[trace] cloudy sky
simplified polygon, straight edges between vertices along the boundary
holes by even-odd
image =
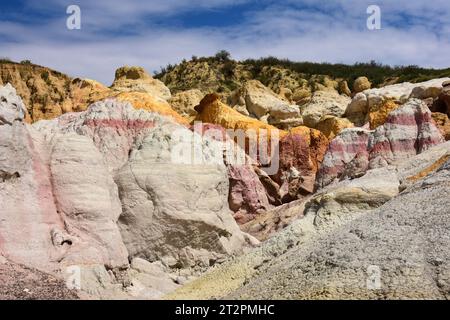
[[[0,5],[0,57],[7,57],[17,61],[28,59],[38,64],[45,65],[73,76],[93,78],[108,85],[112,82],[116,68],[123,65],[141,65],[151,72],[169,63],[175,63],[184,58],[189,59],[192,55],[209,56],[221,49],[230,51],[234,59],[257,58],[271,55],[298,61],[333,62],[353,63],[373,60],[392,65],[418,65],[426,67],[450,67],[450,0],[376,0],[277,0],[127,0],[17,0],[13,1],[2,1]],[[367,7],[374,4],[381,8],[382,29],[370,31],[367,27]],[[81,30],[67,30],[66,23],[68,16],[66,10],[69,5],[78,5],[81,10]]]

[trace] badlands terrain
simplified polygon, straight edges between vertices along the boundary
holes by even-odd
[[[284,63],[237,62],[222,54],[212,58],[196,58],[165,68],[153,77],[143,68],[126,66],[116,70],[114,83],[108,87],[94,80],[74,78],[27,61],[16,63],[5,61],[0,62],[0,299],[436,299],[450,299],[450,78],[401,74],[375,78],[363,73],[346,77],[335,74],[313,74],[291,69]],[[269,160],[250,152],[250,143],[266,138]],[[233,134],[237,132],[244,132],[244,146]]]

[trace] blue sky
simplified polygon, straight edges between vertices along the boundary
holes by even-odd
[[[36,63],[51,67],[74,76],[92,78],[109,85],[113,79],[115,69],[125,64],[143,66],[150,72],[169,63],[175,63],[184,58],[188,59],[193,55],[201,56],[212,55],[220,49],[227,49],[236,59],[255,58],[271,55],[301,61],[352,63],[373,60],[392,65],[416,64],[426,67],[450,67],[450,59],[447,53],[450,49],[450,0],[436,0],[432,2],[424,0],[366,0],[288,0],[284,1],[264,0],[150,0],[146,1],[126,0],[19,0],[0,3],[0,56],[18,60],[29,59]],[[382,15],[382,30],[369,31],[366,26],[367,7],[372,4],[380,5]],[[66,7],[76,3],[81,9],[81,30],[67,30],[66,25]]]

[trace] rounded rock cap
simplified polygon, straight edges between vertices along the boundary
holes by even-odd
[[[442,84],[442,87],[450,87],[450,80],[446,80],[448,81],[444,81]]]

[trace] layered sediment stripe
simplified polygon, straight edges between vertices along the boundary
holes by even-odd
[[[123,130],[142,130],[155,127],[154,121],[136,120],[112,119],[89,119],[84,123],[88,126],[94,128],[111,128]]]
[[[316,187],[323,187],[337,179],[342,175],[355,157],[360,152],[367,152],[369,160],[369,167],[366,169],[371,169],[391,164],[395,161],[413,156],[445,141],[441,133],[432,119],[430,109],[420,100],[414,99],[410,99],[407,103],[390,113],[385,124],[372,131],[359,128],[351,129],[347,129],[342,132],[331,142],[323,162],[316,181]]]
[[[389,116],[385,123],[388,124],[392,124],[398,126],[404,125],[407,126],[415,126],[431,121],[431,112],[420,112],[423,110],[418,110],[410,110],[407,113],[404,109],[402,112],[393,111]]]
[[[227,156],[224,155],[224,161],[227,166],[227,170],[229,182],[229,193],[228,198],[229,206],[233,213],[234,218],[239,224],[243,224],[255,218],[256,215],[272,207],[269,201],[266,189],[260,180],[253,165],[257,165],[258,162],[246,155],[243,149],[227,134],[227,130],[219,125],[200,122],[193,124],[190,129],[201,136],[205,139],[210,139],[220,144],[223,151]]]
[[[35,126],[38,130],[49,133],[49,128],[53,131],[64,133],[74,132],[91,138],[97,148],[104,156],[107,160],[108,165],[112,171],[117,170],[125,164],[128,159],[130,151],[135,144],[139,144],[143,137],[156,128],[163,125],[174,126],[177,124],[171,118],[163,116],[155,112],[151,112],[144,110],[136,110],[129,102],[121,102],[114,99],[108,99],[103,101],[92,104],[87,111],[76,113],[71,113],[65,114],[49,123],[35,124]]]
[[[330,143],[317,176],[316,183],[316,187],[320,188],[326,186],[339,176],[345,169],[347,163],[351,162],[358,153],[365,152],[368,148],[370,135],[370,131],[362,128],[348,128],[350,129],[345,129]]]

